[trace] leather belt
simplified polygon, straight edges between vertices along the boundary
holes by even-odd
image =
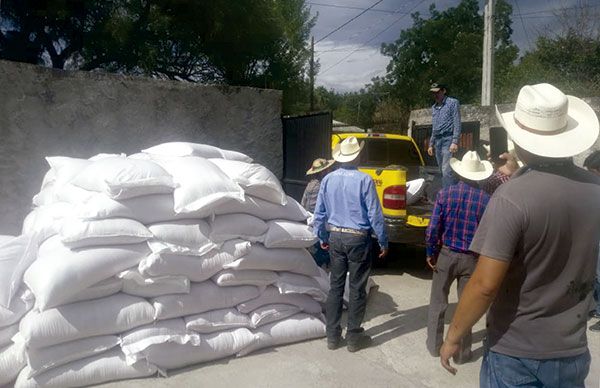
[[[366,231],[349,228],[338,227],[330,225],[330,231],[334,232],[345,233],[351,234],[364,236],[368,234],[368,232]]]

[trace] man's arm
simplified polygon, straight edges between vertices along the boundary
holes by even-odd
[[[426,249],[427,263],[432,270],[435,270],[435,258],[439,250],[444,221],[442,213],[443,206],[442,205],[442,190],[437,195],[431,218],[428,226],[426,230]]]
[[[460,105],[457,99],[453,107],[453,130],[452,143],[458,146],[460,138],[461,134],[461,126]]]
[[[460,348],[460,341],[471,329],[475,324],[485,313],[492,303],[495,298],[508,270],[510,263],[507,261],[499,260],[484,256],[480,256],[475,270],[471,278],[468,282],[461,296],[448,331],[445,342],[440,350],[441,365],[452,374],[456,374],[456,369],[450,365],[449,361],[451,357],[457,354]]]
[[[388,239],[382,210],[373,181],[369,176],[366,185],[364,195],[367,212],[370,224],[378,238],[379,243],[384,257],[387,252],[388,246]]]
[[[314,215],[313,224],[313,229],[316,236],[317,236],[323,245],[328,243],[329,235],[328,231],[326,229],[326,224],[328,220],[328,216],[325,202],[326,182],[324,179],[320,186],[317,198]]]

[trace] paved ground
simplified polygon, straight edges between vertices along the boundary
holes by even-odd
[[[477,387],[482,354],[483,320],[478,323],[474,330],[474,362],[459,366],[457,376],[449,375],[439,364],[439,359],[430,357],[425,347],[427,310],[430,284],[430,275],[414,257],[422,255],[420,250],[395,250],[387,266],[376,269],[373,277],[379,288],[370,295],[365,325],[367,333],[374,337],[375,346],[352,354],[344,348],[333,351],[327,351],[324,339],[289,345],[259,352],[246,357],[215,362],[172,372],[168,378],[154,378],[125,381],[104,385],[108,387],[229,387],[396,387]],[[589,347],[592,353],[592,365],[586,387],[600,387],[600,334],[588,332]],[[455,306],[456,295],[454,289],[451,298],[450,318]]]

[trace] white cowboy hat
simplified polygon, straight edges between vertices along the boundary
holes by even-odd
[[[520,89],[514,112],[500,113],[496,105],[496,115],[501,124],[507,131],[513,141],[522,148],[536,155],[555,158],[569,157],[579,154],[591,147],[595,142],[599,133],[599,122],[594,110],[582,100],[573,96],[568,96],[555,87],[549,84],[539,84],[535,85],[527,85]]]
[[[355,136],[349,136],[340,143],[336,145],[332,152],[332,156],[334,160],[342,163],[349,162],[353,160],[357,157],[364,146],[364,142],[359,142]]]
[[[306,173],[306,175],[316,174],[317,173],[322,171],[330,167],[336,161],[332,160],[327,160],[323,158],[319,158],[314,160],[311,167]]]
[[[460,162],[457,158],[451,158],[449,162],[452,169],[459,175],[469,180],[476,181],[484,180],[491,176],[493,172],[493,168],[491,163],[487,161],[481,161],[479,155],[474,151],[467,151]]]

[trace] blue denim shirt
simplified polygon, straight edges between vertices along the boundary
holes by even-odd
[[[452,142],[458,144],[460,138],[461,130],[460,105],[457,99],[451,97],[445,96],[441,104],[437,106],[437,103],[432,106],[432,133],[429,144],[434,144],[434,139],[437,138],[452,136]]]
[[[315,209],[313,228],[318,238],[323,242],[328,242],[329,234],[326,228],[328,223],[333,226],[370,231],[374,231],[382,248],[387,248],[388,242],[381,205],[378,198],[374,183],[371,177],[352,166],[343,166],[337,170],[328,174],[323,180],[320,188]]]

